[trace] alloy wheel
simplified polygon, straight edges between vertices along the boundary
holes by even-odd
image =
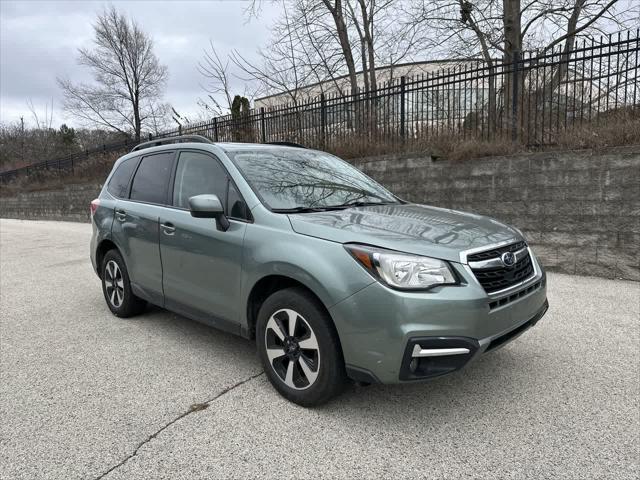
[[[265,343],[267,356],[271,367],[282,381],[290,388],[298,390],[303,390],[312,386],[318,377],[320,364],[320,353],[316,336],[308,322],[298,313],[290,309],[282,309],[275,312],[268,320],[265,331]]]
[[[107,296],[111,304],[114,308],[118,308],[122,305],[124,298],[124,283],[122,273],[118,265],[114,260],[110,260],[106,265],[104,279]]]

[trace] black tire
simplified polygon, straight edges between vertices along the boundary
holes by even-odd
[[[317,299],[309,292],[302,288],[288,288],[276,292],[266,299],[259,311],[256,326],[256,337],[259,356],[270,382],[281,395],[291,401],[305,407],[314,407],[325,403],[340,393],[346,382],[345,367],[338,336],[331,319]],[[289,311],[297,313],[295,324],[299,335],[287,335]],[[270,361],[267,351],[269,343],[271,353],[281,348],[284,354]],[[289,363],[293,363],[294,378],[288,376]],[[310,376],[305,374],[305,367],[313,376],[313,382],[309,381]],[[285,382],[288,378],[291,383],[299,382],[293,388]],[[279,334],[274,331],[274,324],[280,326]],[[303,348],[311,343],[318,348]]]
[[[118,251],[114,249],[107,252],[104,257],[101,268],[102,289],[108,307],[115,316],[126,318],[136,315],[143,312],[146,306],[146,302],[133,294],[126,265],[122,257]],[[114,263],[117,267],[116,272],[121,272],[119,277],[116,273],[116,278],[121,278],[121,282],[114,282],[109,280],[113,277],[114,267]],[[123,285],[117,288],[117,292],[114,292],[113,285],[117,283]]]

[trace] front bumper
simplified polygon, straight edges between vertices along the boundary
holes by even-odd
[[[536,323],[548,309],[545,274],[535,258],[536,275],[516,288],[499,295],[488,295],[464,264],[453,264],[463,281],[462,285],[440,287],[421,293],[392,290],[376,282],[330,308],[341,342],[348,374],[355,380],[380,383],[393,383],[422,380],[445,374],[461,368],[482,353],[494,349],[515,338]],[[451,349],[466,349],[437,356],[427,350]],[[422,356],[413,357],[414,352],[425,350]],[[418,359],[412,366],[411,360]]]
[[[450,373],[463,367],[473,359],[481,354],[501,347],[513,340],[532,327],[542,318],[548,309],[548,301],[545,300],[544,304],[534,316],[525,322],[508,331],[479,340],[463,337],[425,337],[411,338],[407,344],[400,369],[399,378],[404,381],[428,379]]]

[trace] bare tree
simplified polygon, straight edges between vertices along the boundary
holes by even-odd
[[[336,31],[344,58],[350,82],[352,95],[356,94],[358,90],[358,83],[353,54],[346,21],[344,11],[342,0],[321,0],[333,18]]]
[[[310,10],[287,9],[288,5],[283,1],[283,12],[281,17],[272,27],[272,38],[266,47],[258,50],[260,61],[250,61],[236,50],[231,53],[231,60],[242,73],[237,76],[245,82],[258,82],[259,90],[262,94],[285,93],[293,105],[297,105],[303,95],[301,88],[316,79],[317,71],[310,60],[312,54],[309,49],[308,36],[311,22],[303,16],[313,14]]]
[[[511,105],[516,69],[506,67],[503,84],[499,92],[496,85],[498,63],[510,64],[518,59],[523,50],[537,51],[540,57],[557,47],[562,49],[564,60],[549,77],[548,84],[543,88],[547,96],[552,94],[567,73],[567,57],[579,35],[588,35],[612,25],[617,29],[632,21],[634,15],[630,13],[636,0],[414,0],[410,15],[416,26],[422,30],[427,38],[424,42],[431,45],[431,50],[440,56],[471,58],[481,55],[489,73],[487,82],[489,89],[487,111],[490,130],[495,126],[498,96],[502,98],[503,105]],[[512,121],[511,109],[505,109],[503,118],[508,122]],[[537,95],[538,101],[547,101],[542,95]]]
[[[133,20],[128,19],[112,6],[99,15],[94,26],[94,48],[79,48],[79,63],[89,68],[93,72],[94,84],[74,83],[68,79],[57,79],[65,97],[65,109],[71,114],[93,126],[104,127],[123,133],[133,132],[136,140],[140,139],[142,127],[156,122],[156,115],[164,115],[166,109],[160,104],[167,77],[167,68],[161,64],[153,51],[153,42],[150,36]]]
[[[360,56],[362,67],[362,73],[365,91],[374,90],[376,89],[375,61],[374,50],[371,32],[371,24],[372,16],[367,8],[364,0],[357,0],[358,4],[354,8],[353,1],[348,0],[347,4],[352,22],[360,40]],[[371,0],[371,5],[375,5],[375,0]]]
[[[543,53],[561,44],[569,51],[573,46],[576,36],[601,31],[607,25],[615,25],[616,29],[637,23],[638,8],[636,0],[414,0],[411,9],[407,12],[415,25],[420,25],[435,55],[448,56],[476,57],[479,53],[488,62],[499,58],[507,62],[513,59],[513,53],[527,49],[538,49]]]
[[[25,116],[20,116],[18,121],[10,123],[0,123],[0,169],[23,166],[40,161],[59,158],[65,155],[79,151],[80,147],[75,129],[71,128],[64,124],[57,129],[53,127],[54,116],[53,99],[49,102],[45,102],[43,108],[36,104],[29,98],[25,103],[31,115],[31,122],[25,122]]]
[[[209,49],[204,50],[202,59],[197,66],[199,72],[206,80],[206,84],[201,86],[207,94],[207,100],[199,99],[198,103],[207,110],[211,110],[219,115],[227,113],[231,110],[233,99],[231,88],[230,57],[228,57],[223,61],[217,51],[211,39],[209,42]],[[224,100],[224,105],[221,105],[218,99],[221,95]]]
[[[260,62],[251,62],[234,52],[234,61],[239,64],[244,74],[244,80],[255,79],[263,88],[263,93],[285,93],[295,105],[302,95],[317,95],[318,91],[324,93],[325,89],[343,95],[347,92],[355,93],[359,91],[376,89],[379,82],[376,67],[380,62],[391,70],[396,64],[421,54],[417,41],[416,29],[408,22],[403,22],[402,12],[398,7],[403,0],[280,0],[282,15],[272,27],[273,36],[268,46],[259,51]],[[254,0],[247,11],[251,17],[259,16],[262,2]],[[357,64],[361,64],[362,76],[356,69]],[[314,88],[304,88],[312,84]]]
[[[537,49],[542,53],[561,44],[565,51],[571,50],[577,36],[596,32],[613,23],[617,29],[637,20],[640,3],[635,0],[318,0],[278,0],[283,9],[283,18],[271,28],[275,33],[273,41],[261,54],[264,60],[259,66],[245,62],[243,69],[247,77],[257,79],[269,93],[286,93],[296,103],[301,85],[306,85],[312,80],[319,83],[318,88],[322,90],[328,79],[333,83],[333,90],[343,94],[344,76],[352,93],[359,91],[361,80],[365,90],[376,89],[379,82],[376,66],[382,64],[392,73],[395,65],[403,61],[443,58],[482,58],[493,72],[498,63],[511,61],[525,49]],[[250,17],[260,17],[262,0],[252,0],[247,10]],[[362,65],[362,80],[356,70],[356,64]]]
[[[203,57],[198,63],[197,68],[199,72],[205,79],[205,83],[200,85],[206,96],[197,98],[197,103],[201,110],[197,117],[199,121],[216,116],[226,115],[232,113],[233,107],[233,101],[235,97],[234,85],[240,78],[236,61],[232,61],[232,55],[226,55],[223,59],[211,40],[208,48],[203,50]],[[241,97],[251,99],[255,96],[254,79],[246,79],[242,88],[242,93]],[[188,119],[178,114],[174,108],[172,118],[178,125],[193,123]]]
[[[332,22],[327,20],[327,16],[323,6],[317,2],[310,1],[293,3],[293,11],[298,13],[296,21],[302,26],[301,33],[296,35],[301,39],[302,47],[301,51],[305,54],[307,64],[313,78],[323,93],[325,90],[324,83],[329,81],[334,90],[341,96],[345,94],[343,82],[338,81],[340,77],[344,72],[344,61],[341,48]]]
[[[39,130],[48,130],[52,128],[54,112],[53,103],[53,97],[50,102],[45,104],[44,109],[44,116],[41,116],[33,102],[32,99],[28,99],[26,103],[29,110],[32,118],[35,124],[35,128]]]
[[[388,7],[397,2],[393,0],[385,0],[378,2],[375,0],[348,0],[347,3],[352,22],[360,40],[361,48],[361,57],[364,86],[366,91],[377,89],[376,61],[377,46],[374,38],[377,27],[381,34],[384,30],[384,26],[380,29],[377,20],[379,14],[383,17],[389,19],[390,13]],[[399,45],[400,36],[398,31],[394,31],[389,37],[395,37],[395,43]],[[398,20],[394,18],[390,21],[395,23]]]
[[[31,129],[31,139],[32,145],[40,154],[45,155],[52,150],[52,146],[56,141],[56,131],[52,128],[54,112],[53,101],[53,97],[49,103],[45,103],[43,114],[39,112],[32,99],[28,99],[26,103],[31,115],[35,128]]]

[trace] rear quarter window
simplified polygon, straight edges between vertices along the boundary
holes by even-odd
[[[126,198],[128,194],[129,181],[137,163],[138,158],[130,158],[119,164],[111,178],[107,187],[107,191],[112,195],[118,198]]]

